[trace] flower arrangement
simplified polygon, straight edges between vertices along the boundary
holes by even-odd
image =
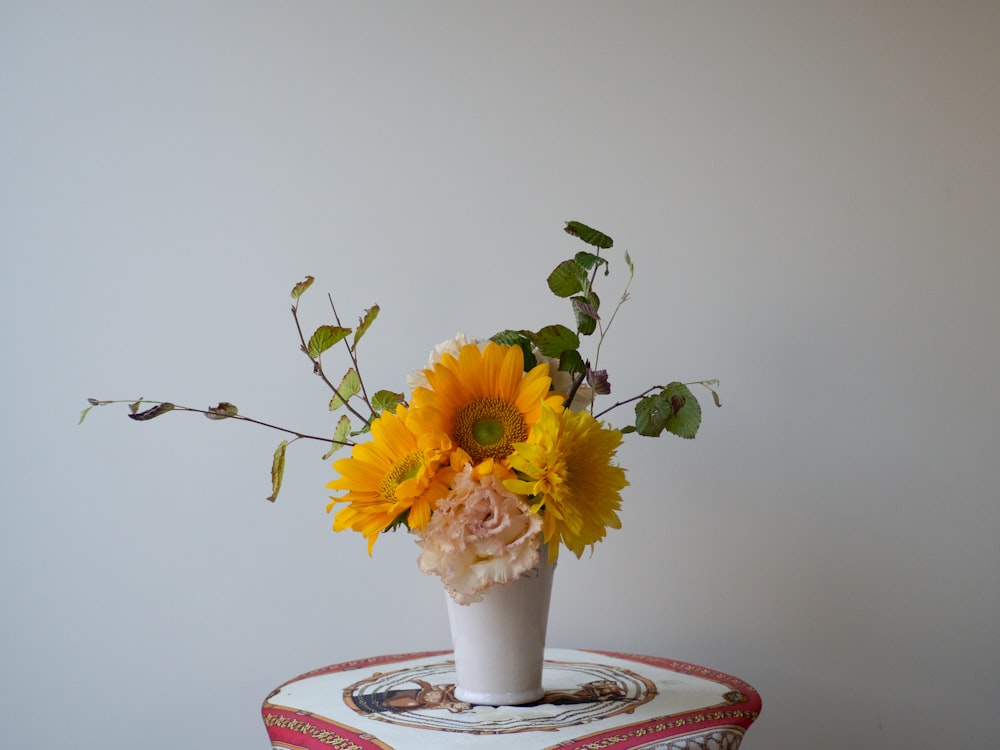
[[[590,246],[557,265],[546,281],[552,293],[571,302],[574,325],[552,324],[536,330],[502,330],[488,339],[469,339],[461,333],[435,347],[426,365],[406,377],[410,395],[391,390],[368,391],[359,370],[359,344],[379,315],[378,304],[364,311],[356,327],[344,327],[331,298],[334,323],[320,326],[307,340],[299,318],[299,301],[314,282],[311,276],[294,286],[292,312],[303,352],[332,393],[329,410],[339,414],[331,438],[314,436],[246,417],[231,402],[201,409],[141,398],[129,404],[131,419],[144,422],[172,411],[198,412],[212,419],[238,419],[275,429],[292,436],[280,442],[272,459],[272,502],[279,496],[288,444],[303,438],[331,444],[325,460],[347,446],[352,452],[332,463],[337,476],[326,486],[337,493],[328,505],[335,531],[351,529],[366,537],[369,556],[380,534],[403,527],[418,536],[420,570],[440,576],[447,591],[460,605],[478,601],[488,587],[512,581],[539,564],[540,549],[554,562],[562,545],[578,557],[605,537],[608,528],[620,528],[621,491],[628,483],[615,457],[625,434],[696,436],[702,410],[689,385],[703,385],[720,406],[716,380],[657,385],[597,412],[595,398],[612,393],[607,369],[598,369],[599,350],[621,305],[626,301],[635,269],[627,252],[622,255],[629,275],[616,306],[606,320],[601,313],[601,301],[594,288],[599,272],[609,276],[610,264],[602,252],[614,247],[611,237],[574,220],[564,230]],[[351,365],[337,383],[329,379],[325,356],[337,344],[343,344]],[[617,429],[602,419],[610,410],[633,403],[634,421]],[[597,333],[593,361],[581,353],[582,340]],[[94,406],[127,402],[90,399],[80,423]]]

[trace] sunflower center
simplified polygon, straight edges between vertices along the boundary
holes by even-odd
[[[472,428],[473,436],[474,440],[481,445],[493,445],[503,440],[504,430],[502,423],[493,418],[486,418],[476,421]]]
[[[407,480],[416,477],[423,465],[423,457],[421,451],[413,451],[396,461],[391,468],[384,476],[379,485],[379,494],[383,501],[392,504],[397,503],[396,491],[400,484]]]
[[[527,431],[521,414],[515,406],[495,397],[487,397],[470,402],[456,412],[453,429],[455,442],[466,451],[476,464],[489,457],[500,460],[507,458],[513,451],[513,443],[524,441],[527,437]]]

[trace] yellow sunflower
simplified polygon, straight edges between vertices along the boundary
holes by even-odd
[[[516,443],[526,441],[534,424],[540,419],[543,404],[549,403],[553,409],[561,410],[562,395],[550,391],[551,380],[548,365],[540,365],[525,374],[522,350],[517,346],[503,346],[490,342],[481,350],[475,343],[463,346],[456,357],[446,352],[433,368],[423,371],[429,386],[415,388],[412,395],[412,421],[420,432],[442,431],[449,436],[458,455],[465,454],[474,466],[493,461],[499,473],[503,471]]]
[[[452,472],[448,463],[450,442],[445,434],[438,432],[417,434],[410,427],[408,410],[400,404],[395,413],[385,412],[371,426],[372,442],[354,445],[351,457],[338,460],[332,466],[340,476],[326,485],[328,489],[348,491],[342,497],[332,498],[326,509],[328,513],[339,503],[349,503],[334,516],[333,530],[340,531],[349,528],[362,533],[369,540],[368,549],[369,555],[378,536],[406,512],[407,527],[419,530],[429,521],[434,504],[448,493]]]
[[[560,542],[579,558],[587,545],[591,546],[603,538],[608,527],[621,528],[617,512],[621,506],[620,492],[627,484],[624,470],[612,463],[622,439],[621,432],[603,425],[586,411],[576,412],[566,410],[561,413],[545,408],[534,430],[531,442],[516,443],[509,464],[522,478],[504,480],[505,487],[513,492],[534,497],[533,511],[541,513],[543,520],[543,540],[549,543],[549,561],[556,559]]]

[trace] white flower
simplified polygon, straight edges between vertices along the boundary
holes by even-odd
[[[423,548],[417,564],[425,574],[439,574],[447,591],[460,605],[482,600],[482,591],[495,584],[504,584],[517,578],[539,564],[538,548],[541,540],[542,518],[532,512],[521,496],[507,490],[494,474],[479,474],[469,465],[456,476],[454,489],[449,496],[440,501],[417,543]]]
[[[568,372],[559,370],[559,360],[555,358],[544,356],[536,351],[535,354],[538,362],[548,364],[552,381],[552,390],[567,395],[572,387],[573,375]],[[594,399],[594,393],[592,388],[585,379],[574,396],[573,400],[569,405],[570,410],[575,412],[589,409]]]

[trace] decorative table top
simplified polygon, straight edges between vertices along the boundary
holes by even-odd
[[[409,750],[413,748],[499,750],[535,748],[566,750],[628,749],[662,750],[735,750],[761,709],[761,698],[751,685],[735,677],[703,667],[659,657],[588,650],[546,649],[543,681],[547,694],[537,703],[513,707],[470,706],[453,698],[455,675],[450,650],[378,656],[325,667],[294,678],[272,691],[263,704],[262,717],[275,750]]]

